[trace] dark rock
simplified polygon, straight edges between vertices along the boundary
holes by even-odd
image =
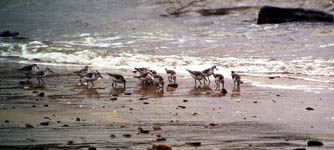
[[[57,123],[61,123],[61,121],[57,121]]]
[[[18,33],[20,32],[11,32],[7,30],[7,31],[2,32],[0,33],[0,37],[14,37],[20,34]]]
[[[259,103],[257,101],[253,101],[253,103]]]
[[[277,98],[278,97],[282,96],[280,94],[276,94]]]
[[[42,92],[38,94],[38,96],[43,97],[46,95],[44,94],[46,93]]]
[[[146,104],[151,104],[148,102],[143,102],[143,104],[148,105]]]
[[[48,126],[49,125],[49,121],[44,121],[46,122],[41,122],[40,125],[43,126]]]
[[[309,146],[323,146],[323,143],[321,141],[311,140],[313,141],[308,141],[307,144]]]
[[[31,93],[38,93],[38,91],[34,91]]]
[[[93,147],[91,146],[87,149],[90,150],[96,150],[96,147]]]
[[[140,127],[138,128],[139,132],[140,133],[145,134],[149,134],[149,130],[144,130],[144,129]]]
[[[78,117],[77,116],[76,121],[80,121],[82,120]]]
[[[69,125],[65,124],[64,123],[63,127],[69,127]]]
[[[34,126],[30,124],[25,124],[25,128],[34,128]]]
[[[296,149],[292,149],[295,150],[306,150],[306,148],[294,148]]]
[[[158,131],[161,130],[161,125],[159,124],[153,124],[153,127],[152,127],[154,131]]]
[[[176,83],[172,84],[169,84],[166,86],[174,88],[178,88],[178,84],[174,84]]]
[[[48,104],[45,104],[44,107],[48,107]]]
[[[116,136],[112,134],[111,136],[110,134],[110,138],[116,138]]]
[[[166,141],[166,138],[160,137],[155,140],[157,141]]]
[[[32,107],[36,107],[36,105],[32,105]]]
[[[185,106],[179,105],[178,108],[186,109],[185,108],[187,107]]]
[[[112,100],[113,100],[113,101],[118,99],[116,98],[118,97],[113,97],[109,99]]]
[[[123,137],[129,138],[133,135],[130,134],[124,134]]]
[[[211,123],[210,122],[210,126],[217,126],[219,124]]]
[[[149,99],[145,97],[141,97],[141,98],[138,99],[140,100],[145,100]]]
[[[183,102],[188,102],[188,100],[183,100]]]
[[[309,111],[313,111],[314,109],[315,108],[307,107],[308,108],[304,108]]]
[[[112,96],[116,97],[120,96],[117,94],[112,94]]]
[[[133,93],[129,92],[125,92],[124,95],[131,95]]]
[[[186,142],[185,144],[187,145],[194,146],[201,146],[201,142]]]
[[[172,147],[169,145],[164,144],[160,144],[156,145],[154,144],[152,147],[153,150],[172,150]]]
[[[71,140],[67,142],[67,145],[71,145],[74,144],[74,141]]]
[[[273,24],[291,22],[296,22],[294,21],[302,22],[300,21],[307,22],[333,22],[334,20],[334,16],[328,13],[316,10],[307,9],[299,8],[284,8],[268,6],[264,6],[259,11],[257,23],[260,24],[266,24],[270,23]]]
[[[8,123],[9,123],[9,120],[6,120],[3,122]]]

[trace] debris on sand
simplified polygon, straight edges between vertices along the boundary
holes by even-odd
[[[129,138],[133,136],[130,134],[123,134],[123,137]]]
[[[186,109],[186,106],[179,105],[178,108]]]
[[[117,97],[113,97],[111,98],[109,99],[113,101],[117,100]]]
[[[308,108],[304,108],[309,111],[313,111],[315,109],[311,107],[306,107]]]
[[[145,134],[149,134],[149,130],[146,130],[140,127],[138,128],[139,132],[140,133]]]
[[[160,144],[156,145],[153,145],[152,148],[154,150],[172,150],[172,147],[170,145],[164,144]]]
[[[25,124],[25,128],[34,128],[34,126],[30,124]]]
[[[154,123],[152,127],[154,131],[158,131],[161,130],[161,125],[157,123],[155,125]]]
[[[44,94],[46,93],[42,92],[37,95],[40,97],[44,97],[46,95]]]
[[[46,122],[41,122],[40,125],[43,126],[48,126],[49,125],[49,121],[44,121]]]
[[[307,144],[309,146],[323,146],[324,145],[321,141],[311,140],[312,141],[308,141]]]
[[[186,142],[185,144],[187,145],[194,146],[201,146],[201,142]]]

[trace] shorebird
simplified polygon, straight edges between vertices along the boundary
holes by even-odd
[[[155,74],[157,75],[153,75],[153,82],[156,88],[156,91],[162,90],[164,86],[164,80],[162,76]]]
[[[141,83],[144,84],[142,85],[152,83],[153,78],[152,77],[152,73],[150,72],[144,72],[146,73],[142,73],[138,76],[134,76],[134,78],[138,78],[140,81],[141,79]]]
[[[94,86],[94,81],[95,81],[99,78],[103,78],[101,74],[96,70],[97,71],[93,72],[95,71],[87,73],[85,77],[84,76],[84,80],[87,82],[87,86],[88,86],[88,82],[90,82],[92,85],[92,89],[95,85]]]
[[[233,71],[231,71],[231,75],[233,80],[234,87],[232,88],[235,88],[235,84],[237,84],[237,89],[241,88],[240,87],[241,79],[240,75],[236,73]]]
[[[107,73],[111,78],[113,82],[112,85],[112,87],[116,87],[117,85],[117,83],[123,83],[124,89],[126,86],[126,81],[124,77],[125,76],[123,76],[119,74],[115,74]]]
[[[88,72],[88,68],[89,70],[88,66],[85,66],[84,68],[78,71],[72,72],[76,74],[80,77],[79,79],[79,83],[82,83],[82,78],[86,76]]]
[[[168,76],[168,79],[169,83],[176,83],[176,72],[173,70],[168,70],[166,67],[165,69]]]
[[[137,72],[141,75],[144,74],[150,70],[147,68],[141,67],[143,68],[135,68],[137,67],[133,68],[136,70],[133,72]]]
[[[40,68],[36,65],[38,64],[30,64],[32,65],[28,65],[23,67],[19,69],[15,69],[18,71],[25,74],[28,79],[27,78],[27,82],[32,78],[28,75],[32,74],[38,70]]]
[[[202,72],[198,71],[193,71],[186,69],[194,79],[195,81],[195,87],[197,83],[196,81],[198,80],[200,83],[200,85],[202,85],[201,80],[204,80],[202,79],[207,80],[205,76]]]
[[[215,89],[219,89],[220,88],[220,84],[222,84],[222,88],[224,89],[224,76],[220,74],[213,74],[213,75],[215,79],[215,83],[217,84],[217,88]]]
[[[47,67],[45,70],[41,70],[27,75],[31,78],[36,78],[38,80],[39,84],[40,85],[44,85],[44,80],[42,79],[48,75],[48,74],[52,73],[52,74],[54,73],[51,69]]]
[[[207,79],[209,82],[210,85],[210,76],[214,74],[214,70],[218,70],[216,66],[214,64],[212,67],[204,70],[202,72],[205,76],[206,78],[207,76]]]

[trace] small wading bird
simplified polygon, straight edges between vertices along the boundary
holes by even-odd
[[[99,78],[103,78],[101,74],[96,70],[94,73],[94,71],[92,72],[87,73],[87,74],[84,78],[85,82],[86,80],[87,86],[89,86],[88,83],[89,81],[91,84],[93,89],[94,85],[95,87],[94,81],[95,81]]]
[[[214,75],[216,86],[217,84],[216,90],[220,89],[220,83],[222,85],[222,89],[224,89],[224,76],[220,74],[213,74],[213,77]]]
[[[148,72],[144,72],[146,73],[142,73],[138,76],[134,76],[134,78],[137,78],[141,81],[142,85],[147,85],[151,83],[152,83],[153,78],[152,77],[152,73]]]
[[[112,85],[112,87],[115,87],[113,88],[117,87],[117,83],[123,83],[123,87],[126,88],[126,81],[124,77],[125,76],[123,76],[119,74],[115,74],[107,73],[111,78],[113,82]]]
[[[89,67],[87,66],[84,67],[84,68],[78,71],[72,72],[78,75],[79,77],[79,82],[81,85],[82,81],[82,78],[86,76],[88,72]]]
[[[27,75],[31,78],[36,78],[38,80],[39,84],[40,85],[44,85],[44,80],[42,79],[51,73],[53,74],[54,72],[49,68],[44,69],[46,70],[41,70]]]
[[[176,82],[176,72],[173,70],[168,70],[166,67],[165,69],[168,76],[168,80],[170,84],[173,83],[175,84]]]
[[[195,81],[195,87],[197,85],[197,81],[196,83],[197,79],[200,83],[200,85],[202,85],[201,80],[205,79],[204,80],[204,81],[207,80],[205,76],[202,72],[198,71],[193,71],[186,69],[194,79]]]
[[[15,69],[18,71],[25,74],[27,79],[27,81],[28,83],[31,78],[29,75],[33,74],[34,72],[38,71],[39,67],[38,68],[37,64],[30,64],[32,65],[28,65],[23,67],[19,69]]]
[[[214,74],[214,70],[218,70],[216,66],[215,65],[210,68],[203,70],[202,72],[205,76],[207,79],[210,85],[210,76]]]
[[[231,74],[233,81],[234,88],[233,86],[234,89],[236,84],[237,84],[237,89],[241,88],[240,87],[241,79],[240,75],[236,73],[233,71],[231,71]]]
[[[153,76],[153,81],[155,88],[156,86],[156,91],[158,91],[163,90],[164,84],[164,80],[162,76],[156,74],[154,75]]]

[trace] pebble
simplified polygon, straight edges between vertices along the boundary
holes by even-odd
[[[116,136],[112,134],[111,136],[110,134],[110,138],[116,138]]]
[[[34,91],[31,93],[38,93],[38,91]]]
[[[69,125],[65,124],[64,123],[63,127],[69,127]]]
[[[152,127],[154,131],[162,130],[161,129],[161,125],[159,124],[153,124],[153,127]]]
[[[140,97],[139,100],[147,100],[149,98],[144,97]]]
[[[46,95],[44,94],[46,93],[42,92],[38,94],[38,96],[43,97]]]
[[[34,128],[34,126],[30,124],[25,124],[25,128]]]
[[[201,146],[201,142],[186,142],[185,144],[187,145],[194,146]]]
[[[160,137],[155,140],[157,141],[166,141],[166,138],[165,138]]]
[[[172,150],[172,147],[169,145],[164,144],[160,144],[156,145],[154,144],[152,147],[153,150]]]
[[[117,94],[112,94],[112,96],[116,97],[120,96]]]
[[[130,134],[123,134],[123,137],[129,138],[133,135]]]
[[[296,149],[292,149],[295,150],[306,150],[306,148],[294,148]]]
[[[188,100],[183,100],[183,102],[188,102]]]
[[[313,111],[314,109],[315,108],[307,107],[308,108],[304,108],[309,111]]]
[[[127,92],[125,92],[124,95],[131,95],[133,93]]]
[[[74,144],[74,141],[71,140],[67,142],[67,145],[71,145]]]
[[[320,141],[312,140],[314,141],[308,141],[307,144],[309,146],[323,146],[323,143]]]
[[[44,121],[46,122],[41,122],[40,125],[44,126],[48,126],[49,125],[49,121]]]
[[[178,108],[186,109],[185,108],[187,107],[185,106],[179,105]]]
[[[113,101],[118,99],[116,98],[118,97],[113,97],[109,99],[112,100],[113,100]]]
[[[96,147],[89,147],[88,150],[96,150]]]
[[[80,121],[82,120],[78,117],[77,116],[76,121]]]
[[[148,102],[143,102],[144,105],[151,104]]]
[[[45,104],[44,107],[48,107],[48,104]]]
[[[6,120],[3,122],[8,123],[9,123],[9,120]]]
[[[145,134],[149,134],[149,130],[144,130],[144,129],[140,127],[138,128],[139,132],[140,133]]]

